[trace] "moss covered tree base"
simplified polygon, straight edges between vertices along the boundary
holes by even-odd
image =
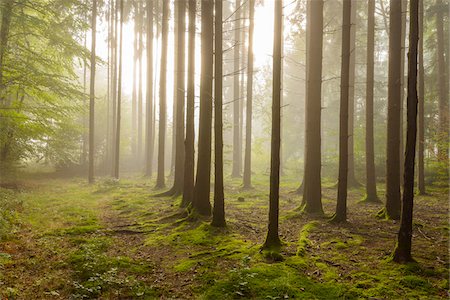
[[[389,220],[396,220],[396,221],[400,220],[400,214],[397,214],[389,213],[385,206],[384,208],[381,209],[376,215],[377,218]]]
[[[416,262],[412,257],[410,251],[408,251],[397,245],[396,246],[392,255],[392,260],[397,263],[404,264]]]

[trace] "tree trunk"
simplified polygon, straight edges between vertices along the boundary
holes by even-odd
[[[274,16],[274,30],[273,53],[273,69],[272,124],[271,147],[270,189],[269,201],[269,220],[267,237],[263,246],[263,249],[269,249],[278,248],[282,245],[278,234],[279,220],[279,193],[280,171],[281,120],[281,74],[282,46],[283,38],[282,36],[283,0],[275,1]]]
[[[241,30],[240,28],[242,23],[241,20],[241,9],[242,9],[240,0],[236,0],[235,5],[234,40],[234,53],[233,58],[234,64],[233,87],[233,148],[232,171],[232,177],[237,177],[241,176],[242,161],[241,161],[240,132],[240,104],[242,100],[240,97],[240,79],[239,81],[241,69],[240,68],[240,40]]]
[[[339,167],[338,188],[336,212],[332,220],[335,222],[346,222],[347,218],[347,190],[348,168],[348,149],[349,145],[348,141],[349,137],[349,99],[350,85],[349,87],[350,75],[351,37],[351,32],[352,0],[343,0],[342,42],[341,75],[340,109],[339,143]]]
[[[449,93],[447,71],[447,65],[444,54],[445,52],[444,25],[444,19],[443,12],[445,7],[442,0],[437,0],[436,5],[436,18],[437,40],[437,54],[438,60],[437,68],[439,92],[439,120],[438,143],[438,158],[440,162],[442,162],[446,175],[448,175],[448,168],[449,154],[448,150],[449,144],[449,132],[448,109]]]
[[[175,177],[175,172],[177,144],[177,135],[178,101],[178,66],[179,55],[180,49],[178,35],[179,37],[179,21],[178,23],[179,15],[179,8],[178,1],[174,1],[174,61],[173,74],[174,72],[173,90],[172,113],[172,135],[170,159],[170,165],[169,178]],[[172,189],[168,192],[172,193]]]
[[[134,32],[133,53],[133,57],[132,94],[131,104],[132,108],[131,119],[131,152],[133,163],[133,168],[138,166],[137,161],[135,161],[137,153],[137,79],[137,65],[139,54],[138,55],[139,49],[138,43],[139,37],[138,39],[139,34],[138,13],[138,7],[136,3],[132,3],[135,9],[134,24]]]
[[[138,67],[138,73],[139,78],[138,83],[138,96],[137,119],[137,166],[140,168],[142,161],[142,148],[143,142],[142,144],[143,132],[143,78],[142,74],[143,64],[143,28],[144,24],[143,19],[143,9],[141,0],[138,4],[138,22],[139,26],[138,35],[138,58],[139,62]],[[138,170],[142,172],[142,169]]]
[[[165,188],[165,155],[166,121],[166,67],[167,63],[168,41],[169,12],[169,1],[163,1],[162,26],[162,40],[161,55],[160,78],[160,85],[159,90],[160,96],[159,103],[160,107],[159,112],[159,125],[158,148],[158,167],[156,184],[156,188]]]
[[[152,170],[153,148],[151,142],[153,138],[152,126],[153,122],[153,37],[153,0],[147,0],[147,76],[146,99],[146,126],[145,149],[145,175],[150,178],[152,174]]]
[[[4,92],[5,86],[3,82],[4,65],[6,50],[8,45],[9,35],[9,30],[11,22],[12,11],[13,5],[13,0],[6,0],[4,4],[3,9],[1,12],[2,20],[1,18],[0,41],[0,105],[3,105],[5,94],[4,96]]]
[[[366,196],[365,201],[372,202],[379,202],[376,187],[376,181],[374,151],[374,58],[375,36],[375,0],[368,0],[368,23],[367,46],[367,59],[366,92],[366,135],[365,139],[366,151]]]
[[[114,178],[119,180],[119,174],[120,152],[120,143],[121,121],[121,110],[122,88],[122,77],[123,69],[122,71],[123,57],[123,25],[124,21],[123,10],[124,0],[120,0],[120,26],[119,49],[119,59],[118,74],[117,107],[117,117],[115,147],[115,161]]]
[[[89,119],[89,161],[88,182],[92,184],[94,181],[94,155],[95,151],[94,136],[94,130],[95,126],[94,121],[95,116],[94,112],[95,98],[95,82],[96,60],[96,30],[97,0],[93,0],[92,7],[92,21],[91,25],[92,29],[91,54],[90,62],[91,66],[90,75],[90,96]]]
[[[322,69],[323,35],[323,6],[324,2],[321,0],[315,0],[310,2],[311,20],[307,21],[311,23],[310,30],[310,39],[308,43],[308,68],[307,72],[308,88],[306,103],[305,136],[305,161],[303,185],[303,197],[305,202],[304,211],[308,213],[312,213],[323,214],[321,195],[321,99]]]
[[[198,163],[194,193],[193,207],[197,210],[199,214],[206,215],[211,214],[210,195],[211,150],[212,105],[212,91],[213,69],[213,5],[212,1],[206,0],[202,0],[201,15],[202,22],[201,27],[201,37],[202,41],[201,48],[201,71],[200,94],[200,112],[199,129],[198,152]]]
[[[400,172],[399,168],[400,164],[400,124],[401,80],[401,16],[402,12],[401,7],[401,1],[395,0],[390,0],[390,18],[389,47],[389,64],[388,87],[388,109],[387,132],[387,150],[386,173],[386,200],[385,209],[378,214],[381,216],[397,220],[400,218],[400,195]]]
[[[424,26],[424,0],[419,0],[419,49],[418,53],[419,59],[419,67],[418,90],[418,108],[419,112],[418,123],[419,124],[418,131],[418,147],[419,145],[418,154],[418,189],[420,195],[426,195],[425,180],[424,160],[425,144],[425,115],[424,111],[425,91],[425,86],[424,81],[425,81],[424,58],[423,54],[424,50],[423,36]]]
[[[195,130],[195,58],[196,14],[196,0],[189,0],[189,26],[188,33],[189,31],[188,50],[188,67],[187,90],[186,129],[185,152],[185,161],[183,189],[183,194],[181,206],[186,207],[191,204],[193,200],[194,184],[194,168],[195,152],[194,148]]]
[[[248,53],[247,76],[246,115],[246,125],[245,148],[244,166],[243,181],[243,188],[251,188],[251,153],[252,119],[252,111],[253,107],[252,103],[253,91],[253,44],[254,26],[254,22],[255,0],[249,0],[249,34]]]
[[[402,201],[402,208],[400,229],[398,235],[398,241],[393,256],[393,261],[401,263],[405,263],[413,261],[411,254],[412,228],[413,212],[414,186],[414,178],[415,156],[416,145],[417,123],[417,108],[418,102],[417,87],[417,51],[419,35],[419,0],[410,0],[410,25],[409,44],[408,67],[408,85],[407,108],[407,130],[404,172],[404,191]]]
[[[348,187],[359,187],[360,183],[357,181],[355,173],[354,150],[354,126],[355,94],[355,82],[356,60],[356,32],[357,28],[356,24],[357,12],[357,5],[358,1],[352,0],[351,7],[352,5],[351,18],[350,41],[350,47],[351,51],[350,56],[349,83],[349,100],[348,107],[349,105],[348,122],[349,122],[348,127],[349,131],[348,138],[348,178],[347,183]]]
[[[113,82],[112,87],[113,91],[112,108],[112,125],[113,131],[112,135],[113,137],[111,141],[112,142],[111,147],[112,151],[111,156],[112,161],[111,176],[115,178],[116,160],[117,153],[116,153],[117,119],[117,92],[118,54],[118,25],[119,7],[118,0],[115,1],[114,18],[114,40],[113,53],[114,51],[113,59],[114,63],[113,64],[113,73],[112,80]]]
[[[399,149],[400,161],[399,168],[400,166],[400,187],[403,183],[404,163],[404,111],[403,106],[404,108],[405,90],[405,61],[406,39],[406,29],[407,17],[406,19],[407,11],[407,0],[400,0],[402,7],[402,22],[401,27],[402,25],[401,33],[402,31],[401,44],[401,54],[400,83],[401,87],[400,106],[400,145]]]
[[[223,168],[223,120],[222,111],[223,101],[222,97],[223,85],[223,50],[222,41],[223,37],[222,30],[222,1],[215,1],[215,53],[214,97],[215,102],[214,109],[214,153],[215,157],[214,180],[214,198],[213,217],[211,225],[218,227],[224,227],[226,224],[225,218],[224,197]]]

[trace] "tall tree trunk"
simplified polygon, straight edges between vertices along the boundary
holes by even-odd
[[[174,1],[174,6],[174,66],[173,70],[174,74],[173,89],[172,114],[172,138],[171,145],[170,168],[169,177],[175,177],[176,154],[177,148],[176,146],[177,142],[177,136],[178,100],[178,64],[180,48],[179,43],[179,39],[178,37],[180,32],[178,18],[179,20],[179,8],[178,1]],[[172,192],[172,190],[169,191]]]
[[[281,243],[278,232],[279,214],[279,192],[280,170],[281,122],[281,73],[282,47],[281,45],[283,41],[282,34],[283,0],[275,1],[274,8],[274,30],[273,53],[273,63],[272,118],[271,151],[270,185],[269,206],[269,220],[267,237],[263,246],[263,249],[271,249],[280,247]]]
[[[107,17],[106,15],[107,21],[107,52],[108,50],[107,59],[107,86],[106,109],[106,127],[105,146],[104,169],[105,174],[109,173],[110,161],[110,140],[111,132],[110,119],[111,81],[111,25],[112,9],[111,5],[112,1],[107,2]]]
[[[418,189],[420,195],[426,195],[425,180],[424,160],[425,144],[425,115],[424,111],[425,91],[425,85],[424,54],[423,32],[424,30],[424,0],[419,0],[419,48],[418,52],[419,62],[418,94],[418,109],[419,113],[418,122],[419,125],[418,130],[418,147],[419,145],[418,154]]]
[[[247,66],[245,61],[246,57],[246,39],[245,20],[247,17],[247,5],[244,5],[249,2],[244,2],[241,0],[242,6],[241,18],[240,41],[241,46],[240,53],[241,53],[240,58],[241,67],[240,70],[240,85],[239,89],[240,93],[239,98],[239,142],[238,146],[239,148],[238,152],[239,154],[239,174],[242,174],[243,162],[244,126],[244,114],[245,82],[245,70]]]
[[[214,152],[215,158],[214,179],[214,198],[213,217],[211,225],[218,227],[224,227],[226,224],[225,218],[224,197],[223,168],[223,120],[222,111],[223,101],[222,97],[223,87],[223,50],[222,41],[223,37],[222,20],[222,1],[215,0],[215,50],[215,58],[214,93],[214,99],[215,103],[214,108]]]
[[[85,108],[87,108],[87,104],[86,97],[83,97],[83,103],[82,124],[83,128],[82,143],[82,150],[80,162],[82,166],[85,166],[88,154],[88,138],[89,140],[88,133],[89,130],[88,125],[88,118],[85,112],[84,111]],[[86,58],[83,58],[83,93],[86,94],[87,90],[87,62]],[[84,48],[87,48],[87,31],[83,32],[83,37],[84,41],[83,42]],[[86,21],[87,23],[87,15],[85,15]]]
[[[445,50],[444,25],[444,17],[443,12],[445,7],[442,0],[437,0],[436,5],[436,18],[437,40],[437,53],[438,61],[437,68],[439,92],[439,120],[438,143],[438,159],[443,165],[446,174],[448,177],[449,145],[449,114],[448,109],[449,93],[447,71],[447,63],[444,56]]]
[[[147,29],[146,27],[147,35],[147,73],[146,96],[146,125],[145,148],[145,175],[150,178],[152,174],[153,147],[151,142],[153,138],[152,126],[153,122],[153,54],[153,0],[147,0]]]
[[[114,64],[113,62],[112,87],[113,91],[112,106],[112,126],[113,130],[112,135],[113,137],[111,141],[112,142],[111,146],[112,152],[111,158],[112,160],[111,176],[115,178],[116,160],[117,153],[116,153],[117,119],[117,92],[118,58],[118,27],[119,21],[118,23],[119,9],[119,0],[115,0],[114,19],[114,39],[113,54],[114,52],[113,58]]]
[[[197,210],[199,214],[208,215],[211,213],[210,197],[210,183],[211,161],[211,142],[212,112],[212,91],[213,69],[213,5],[212,1],[206,0],[202,0],[201,15],[202,22],[201,27],[201,36],[202,40],[201,49],[201,55],[202,59],[201,64],[200,102],[199,138],[198,143],[198,162],[194,194],[193,207]]]
[[[139,26],[138,35],[138,57],[139,61],[138,68],[138,74],[139,78],[138,83],[138,96],[137,119],[137,162],[139,167],[141,166],[143,149],[142,150],[143,128],[143,75],[143,51],[144,47],[143,42],[143,30],[144,26],[143,17],[143,11],[142,0],[138,4],[138,22]]]
[[[349,87],[350,75],[351,37],[351,32],[352,0],[343,0],[342,42],[341,75],[340,109],[339,143],[339,167],[338,188],[336,212],[332,220],[335,222],[346,222],[347,218],[347,190],[348,168],[348,149],[349,145],[348,141],[349,135],[349,99],[350,85]]]
[[[352,0],[351,7],[352,7],[351,16],[350,47],[351,51],[350,56],[349,83],[349,107],[348,120],[349,124],[348,127],[349,131],[348,138],[348,178],[347,183],[348,187],[357,187],[361,184],[357,181],[355,173],[354,141],[354,122],[355,112],[354,114],[355,106],[355,83],[356,61],[356,51],[357,9],[358,0]]]
[[[183,194],[181,206],[186,207],[192,203],[194,190],[194,168],[195,152],[194,148],[195,124],[195,49],[196,23],[196,0],[189,0],[189,24],[188,57],[187,92],[186,127],[185,154],[184,183]]]
[[[374,152],[374,62],[375,28],[375,0],[368,0],[368,23],[367,46],[367,53],[366,98],[366,135],[365,139],[366,153],[366,196],[365,201],[374,202],[378,202],[379,200],[377,195]]]
[[[247,86],[246,109],[246,125],[245,148],[244,164],[243,183],[243,188],[251,188],[251,147],[252,125],[252,112],[253,106],[252,102],[253,92],[253,46],[254,26],[254,22],[255,0],[249,0],[249,34],[248,53],[247,76]]]
[[[309,60],[307,73],[308,89],[306,102],[305,137],[305,157],[303,198],[305,202],[304,211],[308,213],[314,213],[323,214],[321,195],[321,97],[322,71],[323,35],[323,6],[324,2],[321,0],[315,0],[310,2],[311,20],[307,21],[311,23],[310,30],[310,39],[308,45],[308,58]]]
[[[409,39],[408,72],[408,85],[407,108],[407,130],[404,172],[404,186],[403,191],[401,220],[400,229],[398,235],[398,241],[393,256],[394,262],[404,263],[413,261],[411,254],[412,228],[413,212],[414,186],[414,178],[415,156],[416,145],[417,123],[417,108],[418,102],[417,87],[417,51],[419,36],[419,0],[410,0],[410,30]]]
[[[9,38],[9,34],[13,5],[13,0],[6,0],[3,6],[1,13],[2,19],[1,18],[0,39],[0,105],[4,105],[5,91],[5,86],[3,82],[4,66],[5,56]]]
[[[400,172],[399,168],[400,164],[400,124],[401,80],[401,17],[402,13],[401,6],[401,1],[395,0],[390,0],[390,18],[389,47],[389,64],[388,87],[388,109],[387,132],[387,150],[386,173],[386,201],[385,208],[378,214],[380,216],[397,220],[400,218],[400,208],[401,204],[400,199],[401,195],[400,190]]]
[[[119,59],[118,72],[117,107],[116,133],[115,146],[115,159],[114,178],[119,180],[119,174],[120,152],[120,143],[121,121],[121,110],[122,88],[122,77],[123,69],[122,71],[123,57],[123,26],[124,20],[123,11],[124,0],[120,0],[120,26],[119,49]]]
[[[169,1],[163,1],[162,26],[162,42],[161,53],[160,76],[160,85],[159,90],[160,96],[159,103],[160,107],[159,112],[159,125],[158,148],[158,167],[156,184],[156,188],[165,188],[165,155],[166,121],[166,76],[168,44],[168,37],[169,15]]]
[[[183,190],[184,170],[185,149],[184,148],[184,122],[185,100],[185,42],[186,20],[186,0],[180,0],[176,2],[177,10],[176,20],[177,24],[176,38],[177,42],[176,74],[175,94],[174,100],[176,103],[176,114],[174,115],[175,123],[175,160],[174,181],[173,186],[167,194],[176,196],[181,195]]]
[[[401,87],[400,106],[400,145],[399,149],[400,161],[399,168],[400,166],[400,186],[404,185],[403,184],[403,178],[402,176],[404,172],[404,112],[404,108],[403,110],[405,99],[405,69],[406,35],[407,13],[407,4],[408,0],[400,0],[402,7],[402,22],[401,27],[402,25],[401,33],[402,31],[401,44],[401,54],[400,83]]]
[[[232,171],[232,177],[237,177],[241,176],[241,170],[242,166],[241,155],[240,151],[241,151],[240,143],[242,142],[240,139],[240,104],[242,100],[240,97],[240,80],[239,80],[241,71],[240,68],[240,47],[241,23],[242,25],[241,16],[241,11],[242,9],[240,0],[236,0],[235,5],[234,38],[234,52],[233,59],[234,65],[233,70],[234,74],[233,75],[233,148]]]
[[[134,30],[133,53],[133,59],[132,92],[132,97],[131,104],[132,108],[131,121],[131,153],[133,160],[137,159],[136,158],[137,152],[137,79],[137,65],[139,54],[138,55],[139,47],[138,49],[139,35],[138,12],[138,7],[137,3],[133,3],[135,11],[134,20]],[[138,165],[136,161],[133,161],[133,168]]]
[[[95,102],[95,82],[96,60],[96,28],[97,6],[97,0],[93,0],[92,7],[92,19],[91,28],[92,32],[91,45],[91,55],[90,62],[91,66],[90,75],[90,97],[89,120],[89,161],[88,182],[93,184],[94,180],[94,155],[95,151],[94,136],[94,130],[95,126],[94,122],[95,118],[95,112],[94,108]]]

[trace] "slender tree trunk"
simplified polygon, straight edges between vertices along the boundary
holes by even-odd
[[[366,137],[365,141],[366,149],[366,196],[365,200],[371,202],[378,202],[379,200],[377,195],[374,152],[374,56],[375,34],[375,0],[368,0],[368,23],[367,46],[367,59],[366,92]]]
[[[13,0],[5,0],[1,13],[2,19],[1,17],[0,40],[0,106],[4,105],[5,93],[5,86],[3,82],[4,66],[6,51],[8,45],[9,35],[13,5]]]
[[[82,139],[83,139],[81,158],[80,162],[82,166],[85,166],[86,164],[88,153],[88,138],[89,140],[88,133],[89,130],[87,116],[85,111],[83,110],[87,108],[86,97],[83,97],[83,107],[82,120],[83,132]],[[85,57],[83,60],[83,93],[86,94],[87,90],[87,62]],[[87,48],[87,31],[84,32],[83,42],[84,48]],[[87,23],[87,15],[85,15],[86,21]]]
[[[310,38],[308,45],[308,58],[309,60],[307,73],[308,89],[306,102],[305,139],[305,163],[303,184],[304,182],[303,197],[305,202],[304,211],[308,213],[314,213],[323,214],[321,195],[321,99],[322,69],[323,35],[323,0],[315,0],[310,2],[311,19]]]
[[[277,248],[281,246],[281,243],[278,232],[279,222],[279,192],[280,170],[281,122],[281,63],[282,41],[283,43],[282,32],[283,2],[280,0],[275,2],[274,15],[274,30],[273,53],[273,68],[272,113],[271,157],[270,183],[269,208],[269,220],[267,237],[263,246],[263,249]]]
[[[240,143],[241,143],[240,136],[240,101],[241,103],[240,94],[240,63],[240,40],[241,30],[240,28],[242,23],[241,20],[241,11],[242,9],[240,0],[235,0],[235,7],[234,38],[234,52],[233,59],[234,63],[233,88],[233,148],[232,171],[232,177],[237,177],[241,176],[241,159],[240,150],[241,152]]]
[[[388,104],[387,137],[387,150],[386,173],[386,201],[385,208],[378,215],[397,220],[400,219],[400,208],[401,204],[400,199],[401,195],[400,190],[400,124],[401,80],[401,13],[401,1],[395,0],[390,0],[390,21],[389,44],[389,66],[388,89]]]
[[[351,34],[352,0],[343,0],[342,46],[341,71],[341,82],[340,105],[339,148],[339,167],[338,190],[336,212],[332,220],[335,222],[346,222],[347,218],[347,191],[348,169],[348,149],[349,145],[348,141],[349,137],[349,111],[350,73],[351,39]]]
[[[90,61],[91,65],[90,78],[90,98],[89,121],[89,163],[88,182],[93,184],[94,180],[94,155],[95,151],[94,136],[94,130],[95,126],[94,122],[95,118],[94,110],[95,100],[95,82],[96,60],[96,30],[97,0],[93,0],[92,13],[92,21],[91,25],[92,29],[91,55]]]
[[[146,126],[145,149],[145,175],[150,178],[152,174],[152,170],[153,148],[151,142],[153,138],[152,126],[153,122],[153,55],[153,0],[147,0],[147,44],[147,75],[146,98]]]
[[[104,172],[107,173],[109,172],[110,154],[110,129],[111,131],[110,124],[110,112],[111,78],[111,50],[110,52],[111,46],[111,22],[112,10],[110,5],[111,1],[107,2],[107,17],[106,15],[107,21],[107,52],[108,50],[107,59],[107,86],[106,109],[106,126],[105,147],[104,168]]]
[[[113,58],[114,64],[113,62],[112,90],[113,88],[112,111],[112,125],[113,131],[112,136],[113,136],[111,145],[112,151],[112,161],[111,176],[115,178],[116,160],[117,153],[116,153],[117,119],[117,91],[118,85],[117,87],[118,71],[118,27],[119,5],[118,0],[115,1],[114,18],[114,42],[113,51],[114,53]]]
[[[357,19],[357,0],[352,0],[351,22],[350,43],[351,52],[350,56],[349,89],[349,109],[348,120],[349,124],[348,127],[349,131],[348,138],[348,179],[347,181],[348,187],[357,187],[361,184],[357,181],[355,173],[354,140],[354,126],[355,94],[355,83],[356,61],[356,41]]]
[[[410,30],[409,39],[408,72],[408,85],[407,108],[407,130],[404,175],[404,191],[402,201],[402,208],[400,229],[398,235],[398,241],[393,256],[394,262],[404,263],[413,261],[411,254],[412,231],[413,211],[414,189],[414,178],[415,156],[416,145],[417,123],[417,108],[418,102],[417,87],[417,52],[419,36],[419,0],[410,0]]]
[[[201,15],[202,20],[201,29],[201,36],[202,40],[201,49],[202,58],[201,65],[200,104],[199,136],[198,145],[198,162],[194,195],[193,207],[197,210],[199,214],[208,215],[211,213],[210,197],[210,183],[211,161],[211,142],[212,112],[212,91],[213,69],[213,5],[212,1],[206,0],[202,0]]]
[[[169,12],[169,1],[163,1],[162,28],[162,39],[161,56],[160,79],[160,88],[159,86],[160,99],[159,106],[160,104],[159,115],[159,125],[158,148],[158,168],[156,184],[156,188],[165,188],[165,152],[166,118],[166,71],[167,63],[168,41]]]
[[[179,41],[179,32],[180,34],[179,25],[179,8],[178,1],[175,1],[174,4],[174,69],[173,93],[172,112],[172,134],[170,164],[170,168],[169,177],[173,177],[175,182],[175,172],[177,144],[177,135],[178,101],[178,69],[179,65],[178,63],[180,50]],[[172,189],[168,192],[172,193]]]
[[[215,177],[214,184],[214,198],[213,217],[211,225],[218,227],[224,227],[226,224],[225,218],[224,197],[223,168],[223,120],[222,111],[223,101],[222,97],[223,87],[223,50],[222,41],[223,37],[222,20],[222,1],[215,1],[215,53],[215,57],[214,96],[215,103],[214,108],[214,145],[215,164],[214,173]]]
[[[143,114],[144,116],[143,107],[143,60],[143,52],[144,48],[143,41],[143,30],[144,26],[143,17],[143,11],[142,0],[138,4],[138,18],[137,18],[139,26],[138,35],[138,57],[139,61],[138,68],[138,73],[139,78],[138,83],[138,96],[137,119],[137,159],[138,167],[140,167],[142,162],[142,158],[143,148],[142,149],[143,141]],[[138,170],[142,172],[142,169]]]
[[[243,166],[243,162],[244,126],[244,109],[245,87],[245,70],[247,66],[245,61],[246,57],[246,39],[245,20],[247,17],[247,11],[245,3],[241,0],[242,6],[241,18],[240,41],[241,46],[240,53],[241,53],[240,58],[241,67],[240,70],[240,85],[239,89],[240,93],[239,98],[239,141],[238,145],[239,149],[238,151],[239,157],[238,159],[239,163],[239,174],[243,173],[242,172]]]
[[[183,186],[184,184],[182,201],[181,206],[186,207],[192,203],[194,194],[194,168],[195,152],[194,148],[195,124],[194,117],[195,119],[195,50],[196,22],[196,0],[189,0],[189,26],[188,33],[189,31],[188,50],[188,66],[187,89],[187,99],[186,122],[185,158],[184,179]]]
[[[402,7],[402,25],[401,33],[402,31],[401,44],[401,66],[400,73],[401,71],[400,78],[401,91],[400,102],[400,145],[399,149],[400,161],[399,168],[400,166],[400,186],[404,185],[403,184],[403,178],[402,176],[404,172],[404,112],[404,108],[403,110],[405,99],[405,66],[406,38],[407,10],[407,4],[408,0],[400,0]]]
[[[424,163],[425,141],[425,115],[424,111],[425,91],[425,83],[424,56],[423,57],[424,47],[423,39],[424,23],[424,0],[419,0],[419,49],[418,53],[419,57],[419,64],[418,95],[418,103],[419,109],[418,125],[419,123],[418,132],[418,144],[419,148],[418,153],[418,189],[420,195],[426,195],[425,180],[425,167]]]
[[[253,92],[253,46],[254,24],[254,20],[255,0],[249,0],[249,34],[248,53],[247,76],[246,118],[246,125],[245,148],[244,166],[243,183],[243,188],[251,188],[251,147],[252,125],[252,112],[253,106],[252,102]]]
[[[123,69],[122,71],[123,52],[122,48],[123,44],[123,25],[124,21],[123,10],[124,0],[120,0],[120,26],[119,49],[119,60],[118,73],[117,108],[116,132],[115,147],[115,161],[114,178],[119,180],[119,174],[120,152],[120,143],[121,121],[121,109],[122,87],[122,75]]]
[[[136,3],[133,4],[135,10],[134,21],[134,31],[133,54],[133,73],[132,77],[133,82],[132,91],[132,99],[131,103],[132,108],[131,121],[131,152],[133,160],[137,159],[136,158],[137,152],[137,65],[139,54],[138,55],[139,47],[138,49],[139,35],[138,12],[138,7]],[[133,161],[133,168],[137,165],[137,161]]]
[[[438,159],[442,163],[448,180],[449,145],[449,114],[448,109],[449,93],[447,71],[447,63],[444,55],[445,51],[444,24],[444,5],[442,0],[437,0],[436,5],[437,52],[438,61],[437,68],[439,92],[439,119],[438,142]]]

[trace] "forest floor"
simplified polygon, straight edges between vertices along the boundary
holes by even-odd
[[[240,180],[228,180],[225,185],[227,226],[224,230],[211,227],[208,219],[193,218],[179,208],[180,198],[156,197],[153,184],[141,177],[129,177],[116,181],[101,179],[89,186],[83,178],[59,178],[49,175],[22,176],[18,184],[0,189],[0,208],[11,213],[0,218],[0,228],[4,224],[0,248],[0,299],[155,299],[236,299],[354,299],[361,298],[384,299],[448,299],[449,244],[448,187],[428,187],[429,195],[416,197],[414,212],[413,255],[417,263],[400,266],[389,259],[395,244],[399,223],[374,217],[383,204],[361,203],[364,193],[362,188],[350,189],[349,194],[348,212],[349,222],[343,225],[330,224],[326,217],[309,216],[297,211],[302,196],[291,193],[299,183],[295,180],[283,178],[280,203],[280,231],[284,245],[279,256],[259,252],[266,235],[268,207],[268,176],[254,178],[254,189],[244,191],[240,187]],[[336,190],[331,182],[325,182],[323,192],[324,209],[328,218],[335,209]]]

